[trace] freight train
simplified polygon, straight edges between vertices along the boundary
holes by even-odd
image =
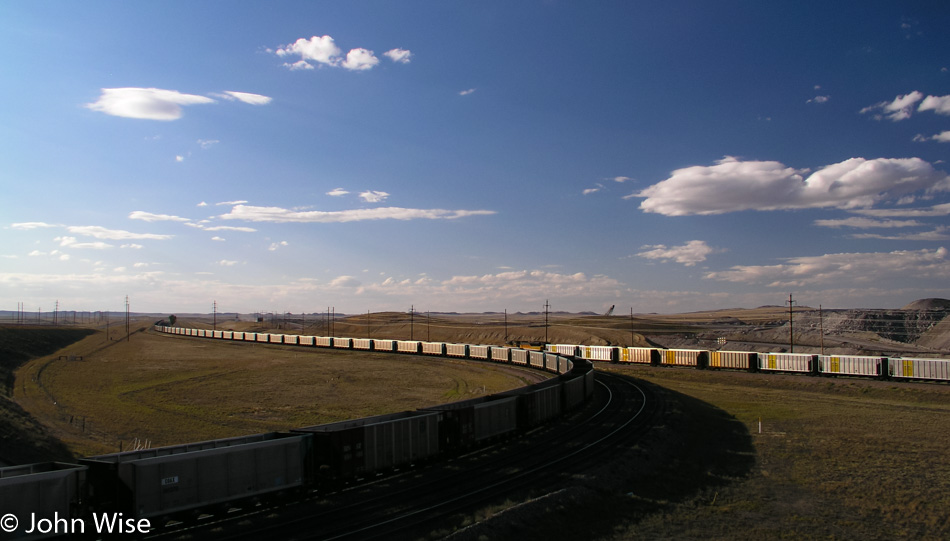
[[[492,395],[415,410],[275,432],[81,458],[75,463],[46,463],[0,468],[0,524],[7,539],[32,539],[71,533],[101,533],[104,526],[112,532],[134,533],[166,524],[168,520],[191,517],[273,498],[292,498],[315,489],[334,487],[350,479],[365,478],[469,450],[535,427],[585,403],[594,393],[593,363],[550,352],[493,346],[395,340],[379,340],[189,329],[156,325],[157,332],[213,339],[451,357],[511,364],[547,371],[557,375],[537,384]]]
[[[750,371],[798,373],[816,375],[865,377],[911,381],[950,382],[950,359],[845,355],[825,355],[802,353],[757,353],[753,352],[606,346],[591,346],[568,344],[548,344],[546,351],[597,362],[646,364],[656,366],[683,366],[701,369],[726,369]]]

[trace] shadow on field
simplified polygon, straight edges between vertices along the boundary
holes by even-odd
[[[643,381],[638,382],[650,388],[666,403],[656,426],[634,447],[618,448],[614,459],[594,466],[581,475],[574,476],[561,491],[499,514],[482,523],[451,536],[451,540],[509,539],[532,540],[613,538],[647,516],[668,512],[676,505],[691,502],[697,506],[714,505],[719,488],[749,476],[756,461],[752,439],[745,425],[726,412],[705,402]]]

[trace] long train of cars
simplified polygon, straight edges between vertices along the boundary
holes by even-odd
[[[550,344],[545,347],[548,351],[591,361],[691,367],[702,369],[727,369],[751,371],[800,373],[816,375],[833,375],[925,381],[950,381],[950,359],[844,355],[823,355],[803,353],[758,353],[754,352],[607,346],[590,346],[567,344]]]
[[[534,427],[586,402],[594,392],[593,364],[556,353],[505,347],[415,341],[358,339],[209,330],[156,326],[155,330],[164,333],[224,340],[443,356],[520,365],[558,374],[537,384],[487,396],[410,411],[275,432],[82,458],[76,464],[46,463],[0,468],[0,511],[7,538],[36,538],[63,534],[63,528],[83,527],[86,534],[94,527],[124,528],[131,533],[144,520],[153,527],[164,523],[170,517],[179,517],[335,484],[348,479],[370,476],[469,449]],[[27,534],[28,524],[17,529],[16,520],[39,525]]]

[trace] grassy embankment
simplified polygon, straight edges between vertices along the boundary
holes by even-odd
[[[106,342],[100,334],[72,345],[67,351],[84,356],[82,361],[66,361],[48,357],[31,361],[18,372],[17,400],[35,417],[41,420],[78,455],[89,455],[128,449],[132,441],[148,442],[152,447],[300,427],[405,410],[488,394],[521,386],[532,376],[519,376],[500,366],[439,359],[412,358],[401,355],[220,341],[165,335],[149,331],[132,335],[131,339]]]
[[[29,359],[50,354],[94,332],[88,329],[21,326],[0,326],[0,461],[13,464],[54,460],[67,460],[71,458],[70,452],[64,446],[49,435],[43,426],[35,421],[17,404],[11,400],[15,378],[15,370]]]
[[[734,479],[724,475],[725,485],[714,482],[691,497],[665,499],[662,479],[650,489],[658,494],[646,498],[658,509],[626,522],[608,537],[627,539],[660,538],[745,539],[807,538],[846,539],[946,539],[950,534],[950,409],[950,388],[942,384],[902,383],[863,380],[645,368],[624,371],[722,410],[747,427],[754,449],[755,463],[750,474]],[[686,453],[686,460],[700,461],[715,457],[718,462],[705,465],[706,472],[727,471],[729,459],[743,461],[741,453],[717,453],[706,457],[701,443]],[[713,433],[707,444],[712,450],[723,447]],[[703,407],[695,403],[690,410],[697,416]],[[631,486],[635,502],[638,490]]]

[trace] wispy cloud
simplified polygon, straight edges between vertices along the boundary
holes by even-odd
[[[950,176],[933,168],[931,164],[918,158],[870,160],[855,158],[827,166],[806,177],[807,170],[798,170],[774,161],[744,161],[727,156],[712,166],[696,166],[675,170],[669,178],[624,198],[646,198],[639,206],[643,211],[671,216],[720,214],[745,210],[777,210],[815,208],[832,208],[851,209],[871,206],[881,201],[896,200],[914,193],[932,193],[950,190]]]
[[[336,188],[328,192],[326,192],[326,195],[333,197],[338,197],[346,195],[350,193],[350,192],[342,188]]]
[[[668,247],[665,245],[646,245],[640,248],[646,250],[635,254],[646,259],[661,260],[671,260],[689,267],[706,260],[708,256],[718,250],[707,245],[705,241],[697,240],[692,240],[683,245]]]
[[[139,239],[144,239],[163,240],[172,238],[172,235],[168,235],[141,233],[133,233],[128,231],[108,229],[100,226],[70,226],[66,229],[72,233],[101,239],[114,240]]]
[[[359,196],[363,201],[370,203],[374,203],[381,202],[388,198],[390,195],[389,193],[381,191],[365,191],[359,194]]]
[[[281,241],[279,242],[275,242],[271,244],[268,248],[269,251],[275,251],[279,249],[280,248],[288,246],[290,244],[286,241]]]
[[[859,111],[862,114],[872,113],[874,118],[879,120],[886,118],[895,122],[909,118],[912,114],[915,106],[924,96],[920,91],[914,91],[907,94],[898,96],[893,100],[889,102],[884,101],[864,108]]]
[[[873,228],[890,228],[917,227],[926,225],[916,220],[878,220],[870,218],[854,217],[843,219],[831,219],[815,220],[814,224],[820,227],[839,228],[843,227],[852,228],[868,229]]]
[[[340,211],[294,211],[278,207],[265,207],[241,205],[237,205],[227,214],[218,217],[229,220],[240,220],[258,222],[291,223],[338,223],[358,221],[395,219],[397,220],[432,219],[455,219],[470,216],[495,214],[495,211],[483,210],[412,209],[396,207],[383,207],[368,209],[359,209]]]
[[[183,115],[182,106],[214,103],[213,99],[203,96],[181,93],[177,91],[154,88],[103,88],[98,101],[85,105],[89,109],[115,116],[130,118],[166,121],[177,120]]]
[[[393,62],[406,64],[410,62],[412,54],[409,50],[396,48],[385,52],[384,55],[392,60]]]
[[[471,88],[469,89],[460,91],[458,94],[461,96],[466,96],[476,92],[477,88]]]
[[[764,266],[734,266],[730,270],[706,273],[705,278],[716,280],[749,284],[763,283],[771,287],[800,287],[836,283],[848,284],[871,283],[890,278],[913,276],[917,279],[929,278],[950,279],[950,264],[947,260],[947,250],[942,247],[935,250],[901,251],[886,253],[844,253],[786,259],[784,263]]]
[[[22,222],[20,223],[13,223],[10,227],[14,229],[23,230],[29,230],[41,228],[61,227],[56,225],[43,222]]]
[[[148,222],[165,221],[169,221],[186,222],[190,219],[172,215],[158,214],[142,211],[133,211],[128,216],[130,219],[141,220]]]
[[[272,101],[271,97],[258,94],[244,92],[230,91],[226,91],[220,94],[214,94],[217,96],[230,101],[236,100],[251,105],[264,105],[268,104]]]

